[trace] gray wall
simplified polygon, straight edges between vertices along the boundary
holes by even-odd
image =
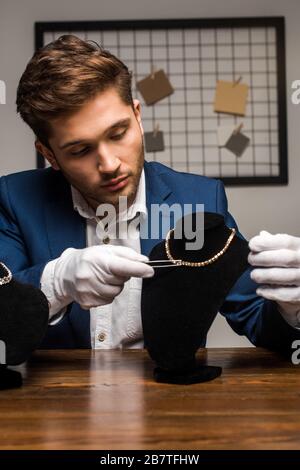
[[[300,79],[300,35],[299,30],[300,2],[296,0],[236,0],[184,0],[161,0],[154,2],[147,0],[86,0],[82,3],[69,0],[0,0],[0,79],[5,81],[7,86],[7,105],[0,105],[0,175],[27,169],[33,168],[35,163],[34,142],[32,133],[17,116],[15,110],[15,97],[18,81],[34,49],[33,22],[38,21],[129,19],[210,17],[261,16],[282,15],[286,17],[288,120],[289,171],[290,179],[289,186],[273,187],[227,188],[230,209],[238,222],[241,230],[246,237],[251,237],[263,229],[273,232],[286,232],[300,236],[299,199],[298,181],[300,173],[300,158],[298,154],[300,146],[300,128],[299,124],[300,106],[292,105],[290,100],[292,80]],[[226,346],[248,344],[248,342],[234,334],[220,316],[215,323],[209,336],[209,346]]]

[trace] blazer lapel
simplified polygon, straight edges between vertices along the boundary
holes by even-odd
[[[76,248],[86,248],[86,221],[74,210],[73,205],[70,187],[66,180],[62,181],[59,177],[59,183],[55,192],[55,198],[50,201],[48,201],[45,207],[45,215],[50,253],[53,258],[59,257],[64,250],[71,247]]]
[[[144,165],[146,188],[146,204],[148,213],[148,217],[141,222],[141,234],[143,233],[147,235],[147,237],[141,235],[141,254],[148,255],[154,246],[163,240],[165,234],[161,234],[159,230],[159,238],[151,238],[152,211],[151,210],[155,204],[160,205],[167,201],[171,202],[169,197],[173,194],[171,188],[165,183],[160,174],[155,167],[147,162]]]

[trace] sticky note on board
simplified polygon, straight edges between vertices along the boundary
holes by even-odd
[[[225,148],[226,148],[233,153],[238,157],[242,156],[242,155],[248,146],[250,142],[250,140],[247,136],[240,132],[236,132],[238,133],[233,133],[227,142],[226,141]]]
[[[243,83],[232,82],[226,81],[218,81],[216,87],[214,103],[214,111],[219,112],[231,114],[244,116],[245,115],[248,92],[249,88],[247,84]]]
[[[150,105],[168,96],[174,92],[174,90],[168,78],[163,69],[154,72],[138,82],[137,83],[137,87],[147,105]]]
[[[145,148],[146,152],[153,152],[162,151],[165,149],[163,132],[159,131],[155,132],[151,132],[145,132],[144,134],[145,144]]]

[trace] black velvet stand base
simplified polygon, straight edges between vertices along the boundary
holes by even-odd
[[[154,370],[155,381],[168,383],[185,384],[204,382],[218,377],[222,371],[221,367],[210,366],[199,364],[195,358],[197,350],[205,345],[206,337],[211,325],[230,290],[248,266],[247,259],[249,251],[247,242],[235,235],[227,251],[213,263],[204,267],[168,267],[155,269],[155,276],[143,280],[142,299],[142,319],[145,347],[157,366]],[[223,216],[213,213],[204,213],[204,244],[201,250],[186,250],[186,242],[192,242],[184,238],[180,239],[174,239],[174,231],[170,239],[169,245],[173,259],[181,259],[194,262],[203,261],[212,257],[223,248],[231,232],[230,228],[225,225]],[[157,244],[152,250],[149,256],[150,260],[166,260],[165,241]],[[193,223],[195,223],[196,215],[192,213]],[[182,224],[183,218],[175,224]]]
[[[2,390],[21,387],[22,385],[22,376],[20,372],[13,370],[7,368],[6,365],[0,365],[0,390]]]
[[[0,286],[0,333],[1,347],[5,344],[5,364],[0,364],[0,390],[10,388],[22,386],[22,377],[20,373],[7,368],[7,366],[19,365],[27,360],[32,352],[40,345],[47,331],[49,312],[48,302],[44,294],[38,289],[30,285],[20,283],[13,279],[9,283]],[[7,273],[0,264],[0,277],[4,277]],[[2,355],[4,350],[1,350],[0,358],[3,363]]]

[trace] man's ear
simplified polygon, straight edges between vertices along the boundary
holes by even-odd
[[[38,152],[43,155],[44,158],[50,163],[51,167],[55,170],[60,170],[55,157],[53,153],[49,148],[44,145],[38,140],[36,140],[35,143],[35,147]]]
[[[137,99],[133,99],[134,109],[134,111],[135,115],[140,127],[142,135],[144,135],[144,131],[142,123],[141,114],[141,104],[139,100]]]

